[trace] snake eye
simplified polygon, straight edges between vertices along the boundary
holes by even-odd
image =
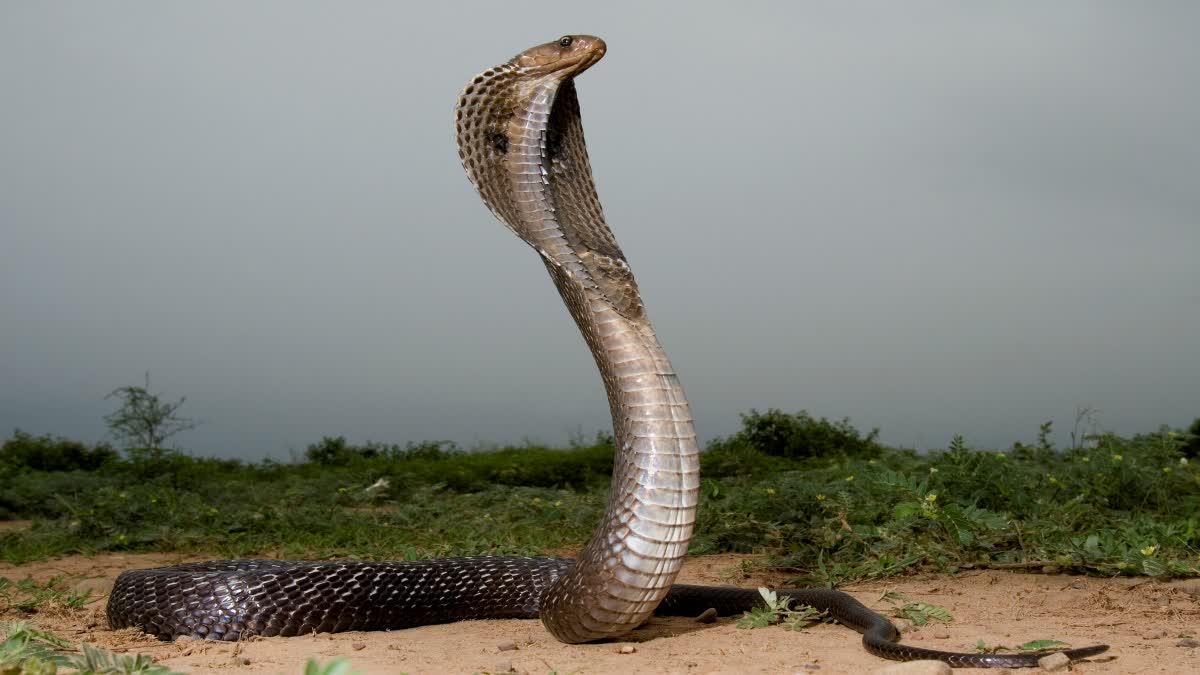
[[[568,47],[572,44],[573,38],[570,36],[564,36],[559,39],[558,43],[562,47]]]

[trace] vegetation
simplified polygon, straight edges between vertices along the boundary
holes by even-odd
[[[1002,451],[970,449],[957,437],[944,450],[926,453],[886,448],[843,421],[836,423],[773,411],[745,415],[743,429],[728,439],[716,439],[702,456],[701,502],[692,553],[759,552],[771,554],[772,565],[796,571],[799,583],[826,585],[923,569],[1010,568],[1112,575],[1186,576],[1200,574],[1200,470],[1183,451],[1193,436],[1168,429],[1127,439],[1100,433],[1070,449],[1054,449],[1047,425],[1035,443]],[[33,527],[0,535],[0,558],[17,563],[60,555],[104,551],[175,551],[226,556],[417,558],[441,555],[570,551],[582,543],[602,512],[612,463],[611,437],[565,449],[530,446],[467,453],[446,442],[355,445],[342,438],[325,438],[309,447],[303,462],[287,463],[194,458],[178,451],[132,452],[121,458],[112,448],[17,432],[0,447],[0,517],[32,519]]]
[[[743,429],[725,442],[716,447],[725,447],[729,445],[748,447],[767,455],[796,459],[811,457],[832,457],[847,458],[876,456],[883,450],[876,442],[880,429],[874,429],[864,437],[852,426],[847,418],[832,423],[825,418],[817,419],[811,417],[806,411],[790,414],[777,409],[770,409],[763,414],[753,409],[742,416]]]
[[[761,628],[780,623],[787,630],[800,631],[815,623],[828,619],[826,612],[821,612],[810,606],[802,605],[791,607],[792,598],[786,597],[779,598],[775,591],[760,586],[758,590],[764,601],[764,606],[756,607],[746,612],[735,622],[738,628],[746,629]]]
[[[1109,575],[1200,576],[1200,472],[1195,452],[1200,420],[1186,432],[1168,429],[1127,438],[1102,433],[1073,434],[1071,448],[1055,449],[1048,422],[1032,442],[1001,451],[970,448],[957,436],[944,449],[924,454],[880,445],[875,431],[863,436],[850,424],[772,410],[743,416],[743,428],[731,437],[713,441],[701,457],[701,499],[692,553],[757,552],[769,554],[766,565],[794,571],[796,585],[827,585],[929,569],[947,572],[987,567]],[[610,435],[564,449],[530,446],[467,453],[449,442],[355,445],[340,437],[322,438],[295,463],[195,458],[177,450],[133,446],[122,455],[111,447],[16,431],[0,447],[0,518],[32,519],[33,526],[0,534],[0,558],[13,564],[73,553],[109,551],[169,551],[231,557],[269,553],[288,558],[407,558],[475,554],[571,552],[585,540],[604,508],[614,447]],[[0,630],[0,673],[52,673],[63,667],[98,673],[166,673],[145,657],[119,655],[69,643],[17,621]],[[43,610],[76,611],[97,600],[58,578],[44,582],[0,580],[0,616],[26,618]],[[822,617],[766,594],[766,606],[741,618],[743,628],[779,624],[797,630]],[[949,618],[942,608],[886,595],[896,614],[918,623]],[[346,673],[350,664],[343,659],[306,665],[306,673]]]
[[[67,668],[80,675],[175,675],[174,671],[154,663],[151,657],[143,655],[125,655],[83,644],[77,647],[68,641],[52,634],[35,628],[26,621],[0,623],[0,675],[54,675],[61,668]]]
[[[182,397],[174,402],[165,401],[150,391],[150,374],[146,372],[144,386],[125,386],[114,390],[105,397],[120,400],[120,408],[104,418],[114,437],[124,442],[128,448],[154,453],[158,451],[168,439],[184,431],[195,428],[196,421],[181,417],[178,412],[185,402],[187,397]]]

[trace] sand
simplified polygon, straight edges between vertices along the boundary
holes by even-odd
[[[751,630],[737,629],[730,617],[706,625],[687,618],[656,618],[620,642],[568,646],[555,641],[536,620],[473,621],[388,632],[325,634],[286,638],[252,638],[236,644],[198,641],[161,642],[130,629],[109,630],[104,614],[105,595],[120,570],[182,562],[184,558],[167,554],[103,554],[92,557],[78,556],[22,565],[0,564],[0,576],[42,580],[65,573],[78,588],[92,588],[99,601],[80,609],[51,609],[29,615],[0,604],[0,620],[27,619],[73,642],[87,642],[120,652],[147,654],[175,670],[190,673],[282,673],[298,675],[309,658],[349,657],[356,673],[434,673],[870,673],[890,664],[863,651],[858,634],[841,626],[825,624],[797,633],[774,627]],[[1200,673],[1200,647],[1188,647],[1187,637],[1200,639],[1200,581],[1163,582],[1144,578],[1099,579],[1085,577],[982,571],[955,576],[923,575],[854,584],[845,589],[868,605],[885,611],[878,599],[883,590],[899,590],[914,599],[942,605],[954,615],[954,622],[905,630],[904,641],[926,647],[970,652],[979,639],[988,644],[1016,645],[1032,639],[1056,639],[1078,646],[1106,643],[1113,647],[1108,653],[1071,666],[1075,673]],[[779,583],[780,577],[742,572],[743,555],[692,557],[683,570],[681,582],[755,586]]]

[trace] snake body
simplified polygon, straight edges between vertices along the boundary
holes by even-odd
[[[576,643],[620,636],[644,623],[652,613],[686,615],[714,608],[726,616],[763,604],[756,590],[674,584],[693,531],[699,484],[698,449],[688,402],[646,313],[631,268],[603,217],[585,145],[574,78],[602,58],[607,46],[597,37],[579,35],[536,46],[478,75],[464,88],[455,111],[459,155],[470,179],[491,211],[538,253],[598,365],[610,403],[617,456],[605,515],[577,558],[491,556],[412,561],[311,562],[262,560],[216,561],[121,573],[106,608],[112,627],[135,626],[166,639],[184,635],[230,640],[253,634],[285,636],[327,631],[391,629],[466,619],[540,617],[549,632],[563,642]],[[874,654],[896,660],[935,658],[957,666],[1035,666],[1038,655],[953,654],[900,645],[895,626],[845,593],[820,589],[783,589],[779,594],[828,612],[836,620],[862,633],[865,647]],[[1101,646],[1065,651],[1070,658],[1083,658],[1106,650]]]

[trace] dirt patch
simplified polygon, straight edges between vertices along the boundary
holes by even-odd
[[[0,610],[0,619],[25,618],[74,642],[88,642],[121,652],[150,654],[169,667],[188,673],[237,672],[300,674],[307,659],[348,656],[357,672],[370,673],[524,672],[535,673],[868,673],[889,664],[862,651],[858,635],[837,625],[820,625],[800,634],[773,628],[739,631],[727,617],[706,625],[684,618],[656,618],[621,642],[568,646],[555,641],[536,620],[474,621],[389,632],[327,634],[288,638],[253,638],[236,644],[197,641],[159,642],[132,630],[108,630],[103,608],[105,595],[120,570],[178,563],[186,559],[168,554],[108,555],[80,556],[18,566],[0,564],[0,577],[45,579],[62,574],[72,575],[72,582],[97,594],[99,601],[83,609],[44,611],[31,616]],[[1012,645],[1035,639],[1057,639],[1079,646],[1107,642],[1111,652],[1072,667],[1078,673],[1200,673],[1200,648],[1177,646],[1183,636],[1200,638],[1200,598],[1191,584],[1166,584],[1144,579],[1099,579],[1065,576],[1026,575],[995,571],[963,574],[959,577],[925,576],[857,584],[845,589],[873,608],[882,590],[896,589],[916,599],[942,605],[953,613],[955,622],[906,631],[904,641],[931,648],[971,651],[976,642]],[[680,578],[682,582],[753,586],[781,581],[741,567],[747,556],[706,556],[689,559]]]

